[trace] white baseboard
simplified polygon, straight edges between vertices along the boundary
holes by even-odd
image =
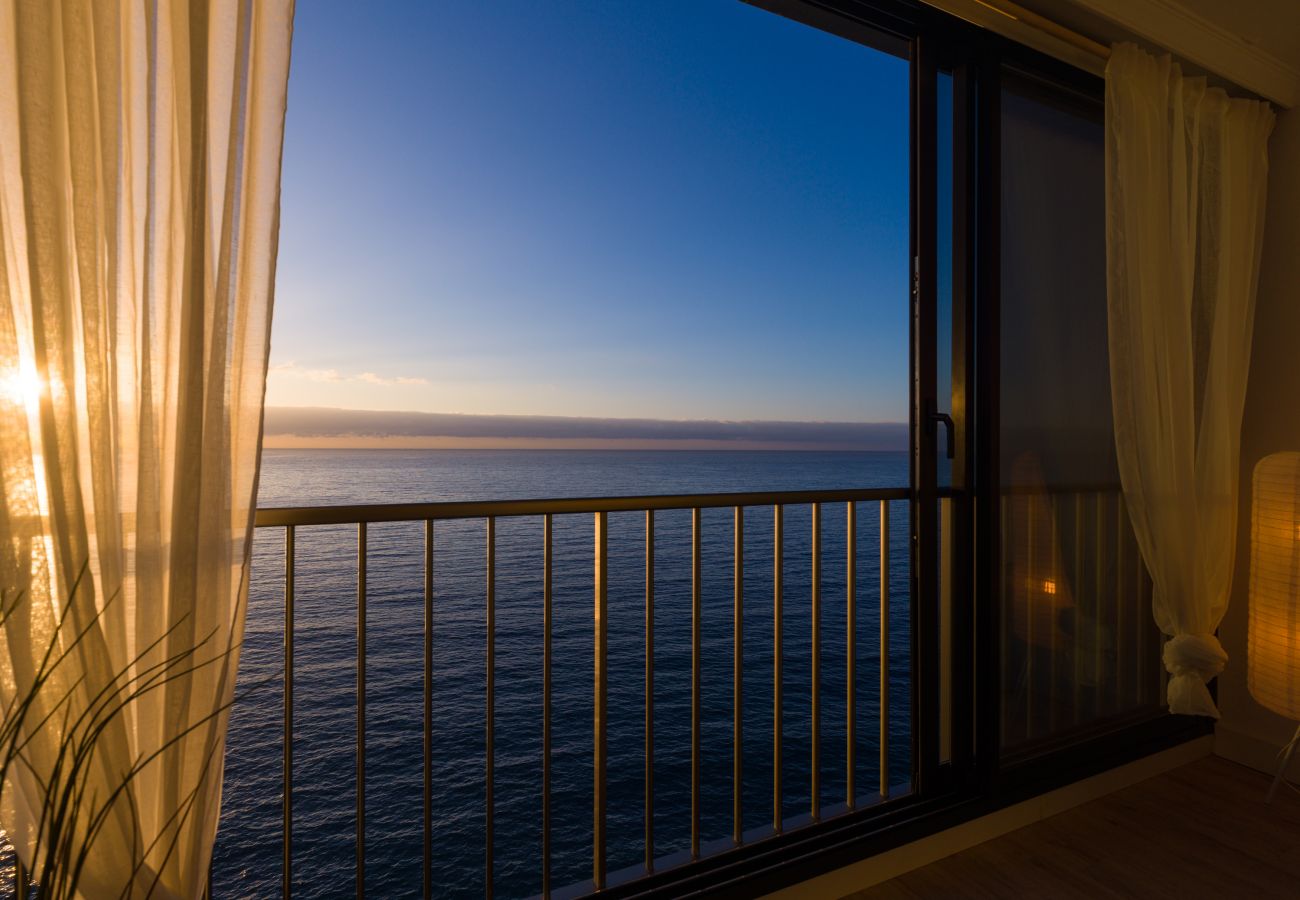
[[[766,900],[793,900],[797,898],[839,898],[875,885],[989,840],[1207,756],[1215,749],[1214,737],[1207,735],[1017,804],[768,895]]]
[[[1220,725],[1216,726],[1213,750],[1214,754],[1265,773],[1271,776],[1275,774],[1279,761],[1279,753],[1289,736],[1276,743]],[[1300,754],[1296,754],[1288,771],[1295,777],[1295,773],[1300,771]]]

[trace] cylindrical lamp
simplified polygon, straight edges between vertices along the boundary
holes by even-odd
[[[1287,718],[1300,721],[1300,603],[1296,602],[1300,596],[1300,452],[1280,452],[1265,457],[1255,467],[1253,479],[1252,527],[1249,607],[1247,679],[1250,692],[1259,704]],[[1270,800],[1297,742],[1293,738],[1269,793]]]

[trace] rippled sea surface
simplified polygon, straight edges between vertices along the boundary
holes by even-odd
[[[263,458],[260,506],[308,505],[905,486],[908,472],[905,453],[457,451],[267,451]],[[295,897],[330,897],[354,894],[357,661],[357,533],[353,526],[297,529],[292,861]],[[377,898],[418,896],[421,890],[423,717],[423,524],[371,525],[368,536],[366,715],[366,891]],[[477,521],[439,523],[435,528],[433,647],[433,870],[439,897],[482,896],[485,882],[485,523]],[[256,536],[248,624],[226,757],[223,812],[213,868],[215,897],[272,897],[281,891],[283,715],[284,533],[264,528]],[[542,653],[542,519],[502,519],[496,525],[494,888],[498,897],[532,896],[541,887]],[[553,640],[552,884],[563,885],[590,879],[592,827],[593,663],[593,521],[586,515],[554,518]],[[644,856],[645,514],[609,515],[608,731],[608,870],[638,865]],[[688,850],[690,831],[690,512],[656,514],[654,664],[654,843],[657,857]],[[732,834],[733,510],[704,510],[702,522],[701,838],[705,844]],[[773,511],[760,506],[744,516],[743,715],[743,826],[759,830],[772,820]],[[783,815],[806,814],[810,803],[811,513],[807,506],[785,509],[783,640]],[[842,503],[822,508],[821,800],[825,807],[844,800],[845,786],[846,509]],[[878,503],[857,505],[857,792],[865,798],[878,790],[879,604]],[[891,504],[891,782],[908,778],[909,710],[908,505]]]

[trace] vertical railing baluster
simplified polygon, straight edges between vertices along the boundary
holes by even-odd
[[[594,747],[593,782],[593,881],[596,890],[604,890],[606,875],[606,796],[607,752],[606,736],[607,716],[607,624],[608,602],[608,518],[606,512],[596,512],[595,516],[594,627]]]
[[[1083,562],[1085,558],[1084,551],[1084,533],[1083,494],[1076,492],[1072,496],[1075,515],[1074,563],[1074,586],[1072,624],[1074,649],[1073,654],[1073,724],[1078,725],[1082,720],[1083,692],[1082,687],[1085,681],[1084,654],[1085,645],[1082,630],[1082,605],[1087,593],[1084,587]]]
[[[880,532],[880,611],[879,734],[879,791],[882,799],[888,799],[890,791],[889,760],[890,731],[889,692],[890,562],[890,530],[888,501],[881,499],[879,508]]]
[[[956,644],[953,633],[954,615],[955,512],[953,497],[939,497],[938,502],[938,578],[937,582],[939,606],[938,615],[938,696],[938,747],[940,764],[953,760],[954,693],[953,663]]]
[[[743,828],[742,799],[743,773],[743,591],[744,570],[743,555],[744,509],[738,506],[734,512],[734,534],[733,569],[734,591],[733,616],[733,841],[737,846],[742,842]]]
[[[1037,537],[1036,494],[1029,493],[1025,497],[1026,530],[1025,535],[1026,560],[1022,578],[1018,587],[1023,601],[1024,617],[1023,621],[1025,653],[1024,676],[1024,739],[1033,739],[1036,720],[1034,707],[1035,693],[1035,658],[1036,622],[1034,597],[1037,556],[1036,549]]]
[[[495,685],[495,518],[489,515],[486,519],[486,666],[485,791],[485,896],[492,897],[494,890],[494,767],[495,745],[494,739]]]
[[[1127,560],[1125,533],[1126,510],[1122,493],[1116,499],[1116,556],[1114,590],[1111,592],[1115,599],[1115,626],[1114,630],[1115,664],[1115,698],[1114,707],[1117,712],[1124,709],[1126,663],[1130,656],[1129,649],[1125,644],[1127,626],[1124,614],[1128,599],[1123,594],[1125,580],[1124,571]]]
[[[1106,494],[1099,489],[1096,496],[1095,513],[1096,520],[1095,531],[1096,544],[1094,550],[1095,565],[1096,605],[1094,612],[1094,700],[1093,717],[1100,716],[1104,703],[1104,687],[1106,679],[1103,673],[1104,658],[1102,649],[1105,632],[1104,618],[1102,614],[1102,605],[1105,561],[1103,551],[1106,544],[1104,531]]]
[[[814,822],[820,819],[820,692],[821,558],[821,503],[812,503],[811,565],[811,745],[811,815]]]
[[[774,515],[773,624],[773,829],[777,834],[782,831],[783,810],[782,795],[782,777],[783,701],[782,690],[783,632],[783,508],[780,504],[774,506]]]
[[[648,874],[654,872],[654,621],[654,572],[655,568],[654,531],[654,510],[646,510],[645,525],[645,760],[644,783],[645,807],[645,869]]]
[[[1051,591],[1046,593],[1044,606],[1047,611],[1048,645],[1048,706],[1047,733],[1055,733],[1059,725],[1058,669],[1060,665],[1058,639],[1058,623],[1057,614],[1061,592],[1065,589],[1061,563],[1059,516],[1059,507],[1054,497],[1048,496],[1045,500],[1050,518],[1049,530],[1051,542],[1048,551],[1049,579],[1051,583]]]
[[[358,898],[365,899],[365,763],[366,645],[367,545],[367,524],[361,521],[358,525],[357,636],[357,653],[356,762],[356,889]]]
[[[690,849],[691,859],[698,859],[700,848],[700,771],[701,702],[700,689],[701,655],[701,614],[702,602],[701,579],[701,510],[697,507],[692,509],[692,529],[691,548],[692,570],[692,613],[691,726],[691,802]]]
[[[1146,623],[1153,621],[1150,611],[1151,606],[1145,602],[1145,563],[1134,535],[1133,549],[1135,581],[1133,585],[1136,592],[1133,608],[1136,612],[1134,621],[1133,652],[1136,662],[1136,671],[1134,675],[1134,705],[1141,706],[1144,702],[1148,665],[1152,657],[1146,644],[1143,639]]]
[[[551,888],[551,766],[552,744],[551,728],[552,710],[552,581],[553,559],[552,530],[553,526],[552,515],[548,513],[543,516],[543,674],[542,751],[542,896],[549,899]]]
[[[293,696],[294,646],[295,526],[289,524],[285,530],[284,678],[283,711],[283,808],[282,897],[291,897],[292,885],[292,807],[293,785]]]
[[[1070,724],[1078,724],[1082,719],[1084,669],[1083,664],[1083,618],[1083,603],[1088,594],[1083,579],[1083,494],[1075,493],[1069,497],[1074,506],[1074,553],[1070,571],[1074,576],[1070,586],[1073,593],[1074,608],[1071,612],[1071,629],[1074,633],[1073,670],[1072,677],[1074,696],[1071,700],[1074,708],[1070,716]]]
[[[1011,669],[1014,631],[1015,575],[1014,556],[1009,539],[1010,530],[1011,497],[1007,492],[999,495],[999,545],[1000,550],[999,573],[1000,596],[997,600],[997,613],[1001,629],[999,672],[1007,685],[1011,677],[1020,677],[1019,672],[1012,676]],[[1008,747],[1011,743],[1010,724],[1013,712],[1010,708],[1014,701],[1011,695],[1004,690],[999,725],[1001,747]]]
[[[423,647],[424,652],[423,717],[423,785],[422,834],[422,872],[423,894],[425,900],[430,900],[433,895],[432,872],[432,829],[433,809],[432,786],[432,719],[433,713],[432,696],[433,640],[434,520],[425,520],[424,562],[424,624]]]
[[[846,761],[846,805],[851,810],[856,804],[855,768],[856,756],[856,545],[857,526],[856,506],[853,501],[848,501],[846,513]]]
[[[21,860],[15,847],[14,852],[15,867],[14,881],[15,887],[15,897],[19,900],[27,900],[29,893],[27,889],[27,885],[28,877],[26,869]],[[212,895],[209,887],[209,897]]]

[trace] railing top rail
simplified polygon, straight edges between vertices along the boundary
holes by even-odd
[[[833,490],[626,496],[583,498],[432,502],[428,503],[257,508],[255,527],[315,526],[389,522],[530,516],[608,512],[810,504],[822,502],[864,502],[910,499],[910,488],[842,489]]]

